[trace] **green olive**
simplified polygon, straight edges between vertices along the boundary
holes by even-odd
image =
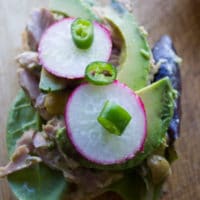
[[[48,93],[46,97],[45,96],[45,100],[44,105],[46,109],[49,114],[56,115],[63,114],[66,103],[68,97],[68,93],[65,91],[60,91],[58,92],[54,92]]]
[[[169,162],[163,157],[159,155],[154,155],[150,156],[147,160],[147,164],[150,169],[152,177],[153,183],[157,184],[160,183],[165,180],[166,177],[171,174],[171,170]]]

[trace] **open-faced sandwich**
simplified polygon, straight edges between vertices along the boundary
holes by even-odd
[[[7,177],[11,188],[13,192],[19,200],[88,200],[93,199],[120,200],[154,200],[159,199],[162,193],[162,185],[171,172],[170,165],[177,158],[174,143],[179,134],[180,122],[180,78],[179,63],[180,59],[176,54],[171,39],[164,35],[151,51],[147,41],[147,34],[143,28],[139,27],[133,15],[118,1],[50,0],[50,9],[35,9],[31,14],[26,27],[24,35],[25,51],[16,57],[20,66],[18,72],[21,89],[11,107],[7,125],[7,144],[10,161],[6,166],[0,168],[0,178]]]

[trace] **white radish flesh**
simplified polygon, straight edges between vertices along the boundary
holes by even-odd
[[[80,49],[74,44],[71,33],[71,24],[75,19],[71,18],[67,18],[52,25],[44,34],[40,42],[39,47],[39,58],[41,63],[46,70],[53,74],[57,76],[71,79],[76,78],[80,78],[84,77],[85,67],[90,63],[94,61],[108,61],[110,56],[112,47],[112,43],[110,33],[105,27],[94,21],[94,39],[92,44],[90,48],[86,49],[87,50]]]
[[[143,146],[146,138],[146,127],[147,129],[145,109],[141,100],[133,91],[123,84],[117,81],[107,86],[96,86],[88,84],[84,84],[78,87],[71,95],[68,101],[65,112],[65,119],[68,132],[68,136],[77,151],[85,158],[95,163],[105,165],[122,163],[129,159],[133,158],[137,152],[143,150]],[[110,133],[99,124],[97,120],[98,116],[107,100],[111,101],[119,105],[128,111],[132,118],[121,136],[118,136]]]

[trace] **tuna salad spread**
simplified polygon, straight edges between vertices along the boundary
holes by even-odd
[[[15,58],[19,65],[18,72],[19,83],[21,87],[11,107],[7,123],[6,141],[10,160],[6,166],[0,168],[0,178],[7,178],[12,191],[19,200],[90,200],[94,199],[111,200],[156,200],[161,198],[163,184],[171,171],[171,164],[177,157],[174,143],[179,135],[180,123],[180,99],[181,85],[179,64],[181,59],[177,56],[170,37],[165,35],[159,40],[151,50],[148,44],[146,31],[138,25],[132,13],[130,13],[124,5],[116,1],[60,0],[50,0],[48,9],[44,8],[33,10],[28,21],[23,35],[24,51]]]

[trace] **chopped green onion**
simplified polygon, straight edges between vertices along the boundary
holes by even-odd
[[[94,36],[94,28],[93,23],[87,20],[80,18],[76,18],[78,19],[74,20],[71,26],[71,30],[72,38],[76,46],[81,49],[88,49],[92,44]]]
[[[109,101],[106,101],[101,112],[98,117],[98,122],[107,130],[111,133],[117,135],[122,135],[122,134],[129,123],[132,117],[131,116],[124,108],[117,104]]]
[[[91,63],[86,67],[85,74],[86,79],[90,82],[96,85],[106,85],[111,83],[116,79],[117,73],[116,67],[109,63],[104,62],[100,61],[96,61]]]

